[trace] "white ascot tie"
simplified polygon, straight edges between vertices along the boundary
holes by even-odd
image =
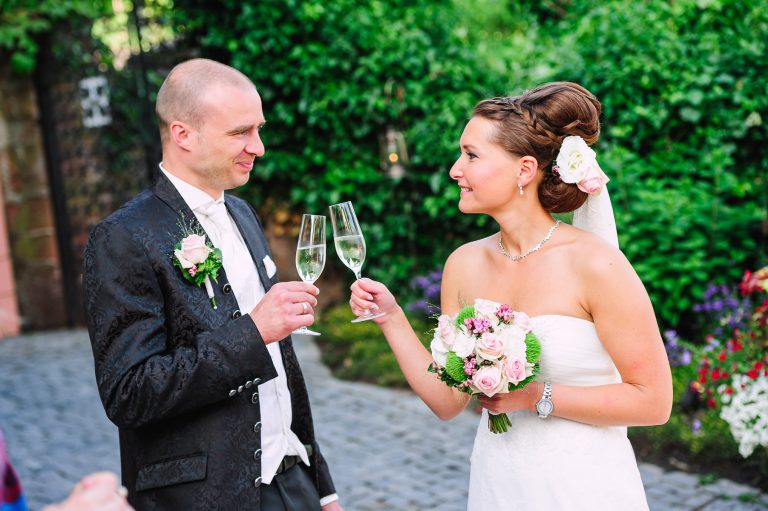
[[[250,254],[234,224],[227,210],[223,197],[195,209],[197,213],[204,217],[203,226],[208,233],[214,246],[220,249],[222,253],[222,265],[226,273],[229,283],[232,287],[240,307],[244,313],[250,310],[256,303],[260,296],[255,301],[247,297],[249,289],[255,286],[261,287],[261,282]],[[259,295],[263,295],[263,289]],[[258,282],[248,282],[254,280]]]

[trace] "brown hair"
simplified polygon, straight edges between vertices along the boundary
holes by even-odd
[[[588,194],[578,189],[577,185],[564,183],[550,168],[561,146],[564,138],[570,135],[580,135],[589,146],[595,143],[600,134],[599,118],[601,111],[600,102],[587,90],[578,84],[570,82],[553,82],[541,85],[517,97],[500,97],[483,100],[474,107],[473,115],[493,121],[496,126],[496,142],[508,152],[518,157],[529,155],[535,157],[544,175],[538,189],[539,201],[547,211],[558,213],[572,211],[581,206],[586,200]]]

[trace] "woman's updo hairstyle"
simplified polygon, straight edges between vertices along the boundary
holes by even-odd
[[[552,82],[540,86],[517,97],[502,97],[483,100],[474,107],[473,115],[493,121],[496,126],[496,142],[513,156],[520,157],[528,155],[535,157],[544,176],[539,186],[538,193],[541,204],[548,211],[556,213],[574,211],[586,201],[587,195],[574,184],[565,183],[553,171],[551,166],[559,151],[564,138],[571,135],[579,135],[589,146],[597,141],[600,132],[599,119],[601,112],[601,104],[590,92],[578,84],[570,82]]]

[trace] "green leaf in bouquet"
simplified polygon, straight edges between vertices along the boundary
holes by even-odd
[[[454,380],[458,382],[464,382],[468,377],[464,371],[464,360],[453,352],[449,352],[446,359],[445,368],[446,373]]]
[[[466,306],[459,311],[456,316],[455,323],[458,327],[463,327],[465,319],[475,317],[475,310],[473,306]]]
[[[527,362],[532,363],[536,363],[540,360],[541,350],[541,345],[537,338],[533,332],[528,332],[525,339],[526,347],[526,358]]]

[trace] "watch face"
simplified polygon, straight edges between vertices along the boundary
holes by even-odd
[[[546,416],[550,414],[553,410],[553,404],[551,400],[547,399],[542,399],[536,403],[536,408],[539,415]]]

